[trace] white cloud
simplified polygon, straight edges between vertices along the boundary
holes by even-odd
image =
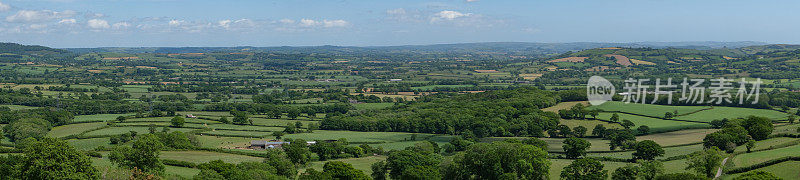
[[[76,15],[77,13],[73,11],[68,11],[70,10],[60,12],[48,10],[21,10],[13,15],[6,17],[6,21],[11,22],[42,22],[49,21],[61,18],[66,18],[71,17]]]
[[[319,23],[317,21],[308,19],[301,19],[300,21],[300,25],[306,27],[310,27],[315,26]]]
[[[300,27],[320,27],[320,26],[325,28],[340,27],[345,27],[349,25],[349,22],[348,22],[344,20],[329,20],[325,19],[321,21],[314,20],[308,19],[301,19],[299,23]]]
[[[434,14],[435,15],[431,18],[431,22],[434,22],[442,20],[453,20],[457,18],[463,17],[467,17],[473,15],[470,13],[463,13],[455,11],[445,10]]]
[[[325,28],[332,27],[344,27],[349,25],[350,24],[346,21],[342,20],[323,20],[323,27],[327,27]]]
[[[480,0],[478,0],[466,0],[466,2],[476,2]]]
[[[283,19],[279,20],[280,23],[287,24],[293,24],[297,21],[289,19],[288,19]]]
[[[75,19],[62,19],[62,20],[57,23],[60,24],[73,24],[77,23],[77,20]]]
[[[10,6],[1,2],[0,3],[0,12],[4,12],[10,10],[11,8]]]
[[[87,22],[87,23],[90,28],[97,29],[106,29],[111,27],[107,21],[106,20],[96,19],[92,19],[88,21]]]
[[[230,28],[230,25],[232,21],[230,20],[222,20],[217,22],[218,26],[222,27],[226,29]]]
[[[170,20],[168,24],[171,26],[179,26],[183,23],[185,22],[182,20],[176,20],[172,19],[174,20]]]
[[[125,29],[131,26],[132,25],[126,22],[117,22],[119,23],[115,23],[111,26],[115,29]]]

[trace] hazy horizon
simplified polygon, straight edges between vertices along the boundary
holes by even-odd
[[[701,1],[679,0],[674,1],[632,0],[596,1],[573,0],[561,1],[524,1],[520,0],[500,1],[493,0],[381,1],[348,0],[334,1],[263,1],[157,0],[134,1],[130,0],[0,0],[0,41],[40,45],[61,48],[106,47],[223,47],[246,46],[264,47],[283,46],[386,46],[443,44],[489,42],[533,42],[554,43],[577,42],[688,42],[707,41],[726,42],[753,41],[774,44],[799,44],[800,37],[793,34],[800,30],[800,24],[790,23],[800,17],[792,8],[800,5],[797,1],[783,1],[772,3],[740,0],[726,1],[719,0]]]

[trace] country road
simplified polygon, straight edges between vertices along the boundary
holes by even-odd
[[[716,179],[716,178],[720,177],[723,171],[722,172],[724,165],[725,165],[727,160],[729,159],[727,158],[723,159],[723,160],[719,168],[718,167],[718,172],[716,174],[714,178]]]

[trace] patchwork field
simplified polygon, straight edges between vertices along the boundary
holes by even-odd
[[[228,163],[253,162],[258,162],[263,161],[263,158],[248,156],[225,153],[221,153],[204,151],[162,151],[160,157],[160,158],[164,159],[168,159],[184,161],[196,163],[203,163],[215,160],[222,160]]]
[[[634,115],[618,113],[620,121],[624,120],[628,120],[632,122],[637,126],[632,129],[634,129],[639,126],[646,125],[651,129],[651,133],[664,132],[686,129],[708,128],[711,125],[702,123],[680,121],[666,120]],[[607,120],[607,121],[611,119],[613,113],[600,113],[597,119]]]
[[[624,112],[634,114],[657,117],[664,117],[666,112],[671,112],[678,111],[678,115],[683,115],[689,113],[695,112],[704,109],[711,108],[708,106],[673,106],[659,105],[647,104],[627,103],[614,101],[610,101],[597,106],[592,106],[588,108],[593,109],[600,109],[604,111]]]
[[[729,162],[732,162],[735,167],[750,166],[762,162],[783,157],[790,156],[800,156],[800,145],[793,146],[771,150],[755,152],[742,154],[735,156],[732,161],[730,159]]]
[[[781,178],[786,180],[795,179],[800,179],[800,171],[798,171],[798,167],[800,167],[800,161],[788,161],[769,166],[757,169],[755,170],[770,172]],[[726,180],[730,180],[740,176],[745,173],[738,173],[736,174],[722,176],[721,179]]]
[[[787,119],[787,114],[777,111],[761,109],[742,108],[732,107],[721,107],[717,106],[712,108],[714,109],[705,110],[695,113],[683,116],[676,117],[676,119],[709,122],[713,120],[719,120],[725,118],[732,119],[739,118],[743,118],[748,116],[755,115],[769,118],[773,120],[783,120]]]
[[[52,137],[62,137],[72,135],[76,135],[81,133],[87,131],[99,128],[107,125],[103,122],[97,122],[95,123],[85,123],[71,124],[62,126],[58,126],[53,128],[48,132],[47,136]]]

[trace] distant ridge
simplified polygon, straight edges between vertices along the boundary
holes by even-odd
[[[264,52],[306,52],[310,53],[319,52],[337,52],[348,53],[378,51],[421,52],[469,52],[492,51],[500,51],[512,54],[520,54],[541,55],[558,54],[571,51],[578,51],[588,49],[607,47],[628,47],[639,48],[643,47],[658,48],[674,48],[697,49],[701,50],[725,48],[739,48],[751,46],[767,45],[767,43],[750,41],[730,42],[699,41],[697,42],[645,42],[623,43],[583,42],[557,43],[515,42],[492,42],[416,45],[382,46],[365,46],[361,47],[355,46],[287,46],[265,47],[240,46],[238,47],[130,47],[132,48],[120,47],[80,48],[68,48],[67,50],[80,53],[95,52],[143,53],[196,53],[219,52],[237,52],[241,51]]]

